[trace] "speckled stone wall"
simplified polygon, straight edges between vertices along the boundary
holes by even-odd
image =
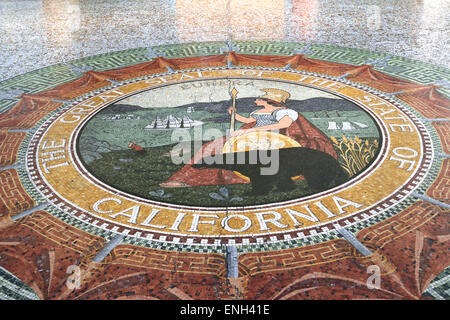
[[[203,0],[199,1],[177,0],[110,1],[106,0],[87,1],[71,0],[14,1],[6,0],[0,2],[0,31],[1,35],[0,54],[0,81],[38,68],[91,55],[132,48],[197,41],[259,40],[286,41],[331,44],[375,51],[406,57],[445,66],[449,64],[449,51],[444,49],[448,44],[450,3],[445,0],[420,1],[410,0],[401,1],[365,0],[361,1],[281,0],[268,1],[232,0]]]

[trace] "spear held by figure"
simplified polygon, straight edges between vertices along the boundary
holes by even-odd
[[[268,195],[274,186],[281,192],[293,191],[297,186],[293,179],[299,176],[303,177],[312,193],[320,192],[348,181],[349,177],[340,165],[331,142],[323,142],[328,137],[301,115],[285,130],[284,134],[272,132],[260,128],[255,131],[251,130],[256,126],[257,120],[253,118],[240,116],[236,111],[236,100],[238,92],[234,87],[229,93],[232,98],[232,106],[227,110],[231,116],[230,123],[229,135],[208,143],[203,148],[211,146],[215,143],[223,145],[222,152],[208,155],[202,154],[200,159],[195,159],[170,178],[169,182],[189,181],[188,186],[211,185],[213,181],[220,185],[236,183],[250,182],[252,190],[247,192],[247,196]],[[272,108],[281,109],[288,109],[283,104],[282,97],[267,94],[256,99],[255,104],[259,106],[277,102]],[[259,148],[259,135],[270,141],[278,139],[286,143],[280,148],[265,144],[263,148]],[[236,136],[235,120],[245,123],[241,128],[242,135]],[[208,183],[198,183],[203,174]],[[251,143],[246,143],[249,136],[254,138]],[[215,147],[207,150],[216,151]],[[328,148],[333,149],[332,153],[328,151]],[[195,169],[206,169],[203,172]],[[271,92],[268,88],[265,92]],[[259,98],[268,99],[263,101]],[[215,171],[210,169],[220,169]]]
[[[236,99],[238,92],[236,88],[233,88],[230,93],[232,97],[232,105],[231,116],[230,131],[230,135],[232,135],[233,134],[235,130],[235,126],[236,106]]]

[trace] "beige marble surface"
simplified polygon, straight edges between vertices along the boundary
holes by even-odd
[[[445,66],[449,66],[450,0],[344,0],[338,1],[316,0],[147,0],[136,1],[116,0],[32,0],[22,1],[0,0],[0,81],[42,67],[96,54],[133,48],[184,42],[202,41],[251,40],[294,41],[332,44],[393,54]]]

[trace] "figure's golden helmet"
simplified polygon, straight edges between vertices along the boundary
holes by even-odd
[[[272,100],[280,103],[285,103],[287,99],[291,96],[289,92],[280,89],[270,88],[265,88],[267,89],[260,89],[266,93],[258,98],[263,98]]]

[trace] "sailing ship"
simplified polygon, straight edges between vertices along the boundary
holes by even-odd
[[[338,125],[336,121],[328,121],[328,130],[342,130],[347,131],[356,130],[356,129],[352,124],[352,122],[347,121],[343,121],[341,126]],[[366,124],[353,121],[353,124],[357,125],[360,128],[364,128],[362,129],[368,128],[368,124],[367,126]]]
[[[144,130],[161,130],[182,129],[186,129],[197,126],[204,123],[201,121],[191,119],[189,116],[185,115],[180,118],[178,118],[170,114],[162,120],[158,115],[156,117],[151,123],[144,128]]]
[[[187,109],[187,113],[194,113],[195,111],[195,110],[193,106],[189,106]]]

